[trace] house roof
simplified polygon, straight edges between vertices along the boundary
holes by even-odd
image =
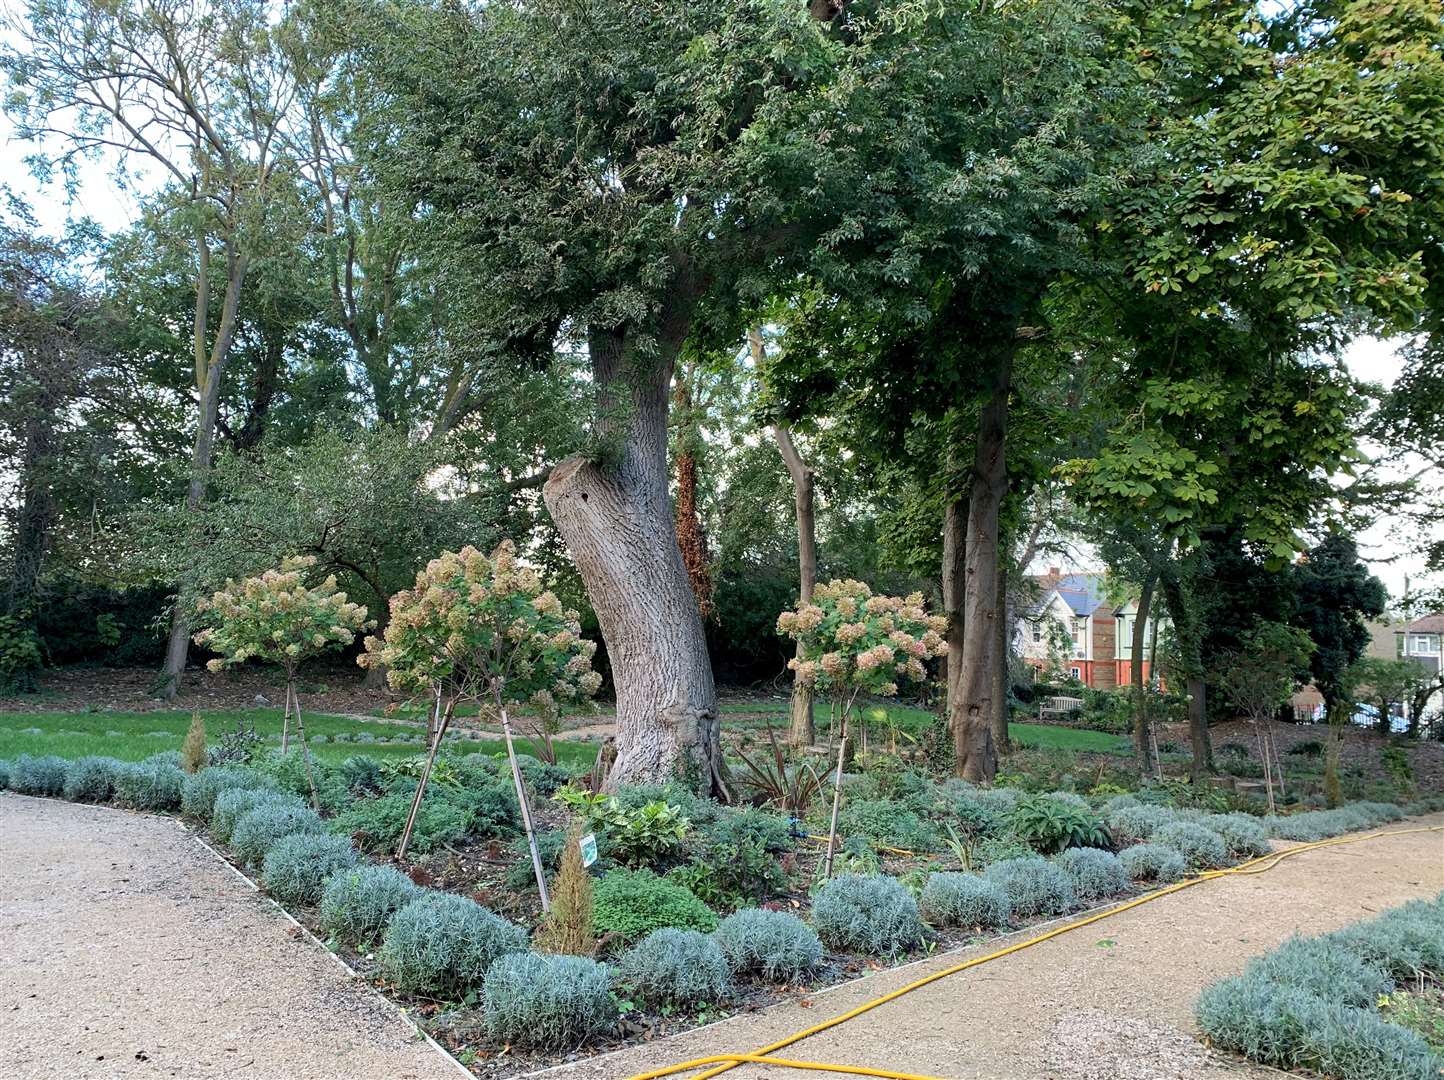
[[[1444,613],[1435,613],[1410,622],[1405,628],[1406,632],[1425,633],[1444,633]]]
[[[1078,617],[1090,615],[1104,603],[1102,590],[1103,578],[1102,574],[1068,574],[1060,577],[1056,586],[1056,591]]]

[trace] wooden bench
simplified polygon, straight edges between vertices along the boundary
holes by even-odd
[[[1038,719],[1040,723],[1046,722],[1050,719],[1066,718],[1082,710],[1084,702],[1081,698],[1061,696],[1047,697],[1039,704]]]

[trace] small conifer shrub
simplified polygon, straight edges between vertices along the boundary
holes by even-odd
[[[895,955],[919,945],[924,935],[916,901],[911,893],[894,878],[883,875],[844,874],[825,883],[813,898],[813,920],[822,941],[832,948],[875,955]]]
[[[730,994],[730,974],[727,962],[718,944],[712,937],[695,931],[668,928],[652,932],[622,957],[615,974],[629,992],[648,1004],[688,1006],[722,1000]]]
[[[196,774],[207,765],[208,759],[205,724],[199,712],[195,710],[181,751],[181,769],[188,774]]]
[[[618,1021],[618,1009],[610,990],[609,968],[588,958],[519,952],[499,957],[486,974],[483,993],[486,1031],[491,1040],[500,1044],[542,1049],[571,1049],[614,1032]]]
[[[393,867],[366,863],[338,870],[328,878],[323,888],[319,909],[320,922],[323,929],[340,940],[357,947],[369,946],[380,938],[395,912],[420,894],[420,890],[407,875]]]
[[[334,872],[355,866],[360,857],[347,839],[322,833],[297,832],[280,838],[266,851],[263,862],[262,880],[267,892],[283,904],[316,905],[320,900],[325,882]]]
[[[713,934],[734,977],[755,978],[767,983],[780,984],[793,983],[822,965],[823,947],[817,933],[795,916],[784,912],[761,909],[744,909],[725,918]]]
[[[551,910],[537,933],[536,944],[539,951],[548,953],[590,956],[595,952],[596,942],[593,931],[593,886],[591,877],[583,863],[580,845],[582,830],[579,823],[574,823],[568,831],[561,858],[560,869],[551,887]]]

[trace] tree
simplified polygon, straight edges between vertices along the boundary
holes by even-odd
[[[393,104],[393,119],[373,148],[377,170],[397,196],[421,213],[469,279],[451,298],[471,314],[478,354],[489,363],[546,361],[556,346],[585,349],[596,399],[591,449],[556,466],[543,489],[545,502],[578,567],[607,643],[617,685],[618,755],[609,784],[679,777],[696,788],[725,791],[716,699],[702,624],[680,554],[669,498],[665,439],[672,378],[684,343],[722,321],[739,296],[757,293],[763,269],[807,253],[819,216],[837,218],[813,193],[855,190],[852,155],[814,125],[821,98],[829,111],[847,109],[849,48],[820,21],[787,6],[704,3],[664,12],[629,0],[611,0],[580,11],[499,2],[473,12],[417,2],[378,9],[363,44]],[[467,87],[465,95],[436,92],[441,85]]]
[[[204,500],[214,447],[221,390],[236,329],[242,288],[257,252],[255,242],[278,169],[278,128],[294,94],[287,69],[272,45],[267,4],[245,0],[213,10],[189,0],[108,3],[97,0],[33,0],[9,28],[14,42],[0,58],[15,90],[5,104],[23,139],[61,138],[67,146],[54,157],[33,159],[43,176],[58,164],[67,174],[81,155],[114,153],[121,170],[145,162],[159,169],[171,185],[161,195],[178,229],[194,239],[195,297],[192,337],[197,418],[185,507],[193,513]],[[167,696],[174,696],[184,668],[189,640],[188,610],[177,604],[164,671]],[[218,255],[224,267],[224,295],[217,324],[211,329],[211,262]]]
[[[1365,656],[1356,662],[1358,666],[1359,692],[1365,695],[1378,711],[1378,729],[1381,734],[1388,734],[1392,731],[1393,707],[1397,705],[1408,710],[1421,686],[1432,684],[1435,680],[1419,665],[1407,660],[1394,660]],[[1411,711],[1409,723],[1411,728],[1417,729],[1418,720]]]
[[[1303,631],[1281,623],[1259,619],[1242,635],[1238,650],[1220,653],[1216,658],[1216,682],[1231,705],[1248,717],[1254,728],[1264,772],[1270,813],[1274,812],[1274,764],[1277,760],[1270,725],[1279,708],[1288,702],[1299,683],[1299,671],[1306,668],[1315,645]],[[1282,783],[1281,770],[1277,780]]]
[[[1292,570],[1297,582],[1297,608],[1292,623],[1306,633],[1316,646],[1308,661],[1313,683],[1323,697],[1330,723],[1342,722],[1342,711],[1350,707],[1349,691],[1357,685],[1357,671],[1350,670],[1365,651],[1370,640],[1365,620],[1383,615],[1388,595],[1383,585],[1358,558],[1356,543],[1349,537],[1334,534],[1312,549]]]
[[[503,540],[490,558],[470,546],[434,558],[416,577],[415,587],[391,598],[391,618],[382,637],[368,636],[360,662],[363,667],[384,666],[389,684],[398,689],[426,692],[434,701],[439,716],[408,819],[399,842],[398,857],[404,857],[438,750],[457,705],[467,699],[496,707],[504,731],[513,778],[544,910],[549,906],[545,876],[535,838],[525,786],[513,749],[508,705],[527,701],[543,713],[553,711],[559,701],[576,701],[593,695],[602,680],[590,667],[596,644],[581,638],[578,612],[564,610],[555,594],[543,591],[538,574],[518,563],[514,544]]]
[[[315,585],[306,585],[304,574],[316,564],[313,556],[283,560],[281,567],[241,581],[230,580],[197,610],[211,625],[195,635],[195,642],[219,654],[207,664],[213,672],[254,659],[279,665],[285,673],[286,695],[281,748],[283,756],[288,750],[289,725],[293,712],[314,807],[320,809],[295,683],[299,667],[304,661],[351,644],[359,633],[373,627],[365,607],[351,602],[332,576]]]

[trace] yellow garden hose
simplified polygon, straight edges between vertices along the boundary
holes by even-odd
[[[1444,831],[1444,826],[1421,826],[1403,829],[1342,836],[1304,844],[1265,855],[1227,869],[1207,871],[1195,877],[1171,884],[1110,908],[984,955],[947,967],[748,1054],[713,1055],[634,1075],[630,1080],[650,1080],[705,1069],[690,1080],[708,1080],[745,1063],[764,1063],[784,1068],[875,1077],[887,1080],[940,1080],[867,1067],[796,1061],[769,1057],[772,1053],[839,1025],[941,979],[1031,947],[1195,885],[1229,875],[1261,873],[1272,869],[1286,858],[1320,848],[1391,836]]]

